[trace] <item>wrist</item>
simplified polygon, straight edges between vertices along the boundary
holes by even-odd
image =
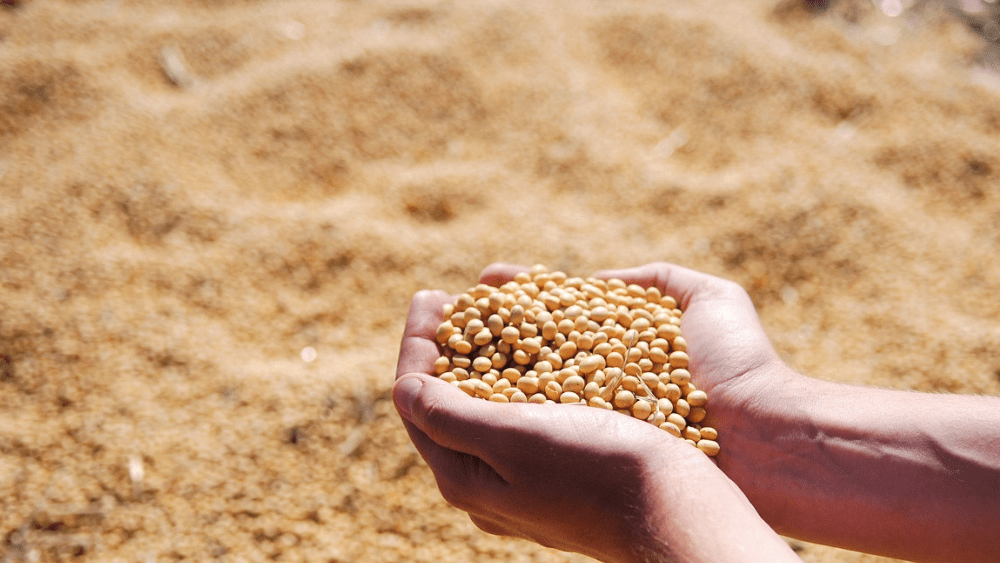
[[[647,468],[643,519],[634,532],[635,543],[629,561],[741,563],[754,562],[800,561],[787,545],[761,517],[744,493],[704,454],[679,439],[669,437],[656,454],[647,457],[656,465]]]
[[[713,390],[709,398],[719,399],[714,408],[709,408],[710,418],[708,422],[718,430],[722,449],[715,459],[719,467],[746,496],[764,520],[780,532],[786,529],[786,522],[790,514],[786,495],[772,486],[770,467],[789,456],[782,445],[791,433],[799,432],[808,427],[810,402],[824,382],[801,375],[779,361],[746,374],[723,389]]]
[[[749,500],[738,487],[706,458],[704,466],[697,468],[697,473],[682,481],[662,484],[667,492],[660,492],[656,497],[670,500],[670,506],[661,506],[653,512],[649,522],[652,545],[638,561],[650,561],[706,563],[801,562],[785,542],[761,517]]]

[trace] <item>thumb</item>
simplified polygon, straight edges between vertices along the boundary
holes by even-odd
[[[413,373],[402,376],[396,383],[393,390],[394,403],[401,417],[418,429],[436,444],[448,449],[480,457],[488,456],[493,448],[493,438],[501,432],[498,428],[505,417],[495,412],[496,405],[487,401],[474,400],[453,385],[422,373]]]

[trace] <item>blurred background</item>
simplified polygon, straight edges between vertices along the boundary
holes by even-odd
[[[995,4],[974,0],[948,4],[918,0],[510,1],[356,0],[3,0],[0,4],[0,527],[0,562],[25,561],[378,561],[586,561],[520,541],[487,536],[442,500],[428,469],[411,446],[388,397],[410,295],[420,288],[467,289],[491,261],[546,265],[576,275],[665,259],[734,280],[748,289],[778,350],[793,367],[817,378],[919,391],[1000,395],[1000,105]],[[790,540],[806,562],[888,561]]]

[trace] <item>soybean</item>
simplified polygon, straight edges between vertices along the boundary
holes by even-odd
[[[672,296],[663,295],[657,287],[645,288],[616,279],[572,278],[537,265],[497,288],[479,283],[442,308],[442,320],[434,336],[443,354],[433,363],[433,372],[471,396],[501,403],[578,404],[619,412],[649,423],[692,444],[711,457],[720,453],[716,429],[699,425],[707,416],[708,394],[693,384],[688,347],[680,328],[683,313]]]

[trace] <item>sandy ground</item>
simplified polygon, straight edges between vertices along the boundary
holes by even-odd
[[[0,6],[0,526],[0,561],[582,561],[586,559],[484,534],[440,498],[431,475],[409,443],[388,398],[409,296],[422,287],[465,290],[489,261],[540,263],[575,274],[666,259],[738,281],[752,294],[770,336],[791,365],[817,378],[922,391],[1000,395],[1000,91],[986,72],[985,41],[936,3],[910,7],[895,18],[860,0],[837,0],[824,12],[811,12],[796,0],[472,1],[4,0]],[[872,562],[884,559],[795,542],[805,562]]]

